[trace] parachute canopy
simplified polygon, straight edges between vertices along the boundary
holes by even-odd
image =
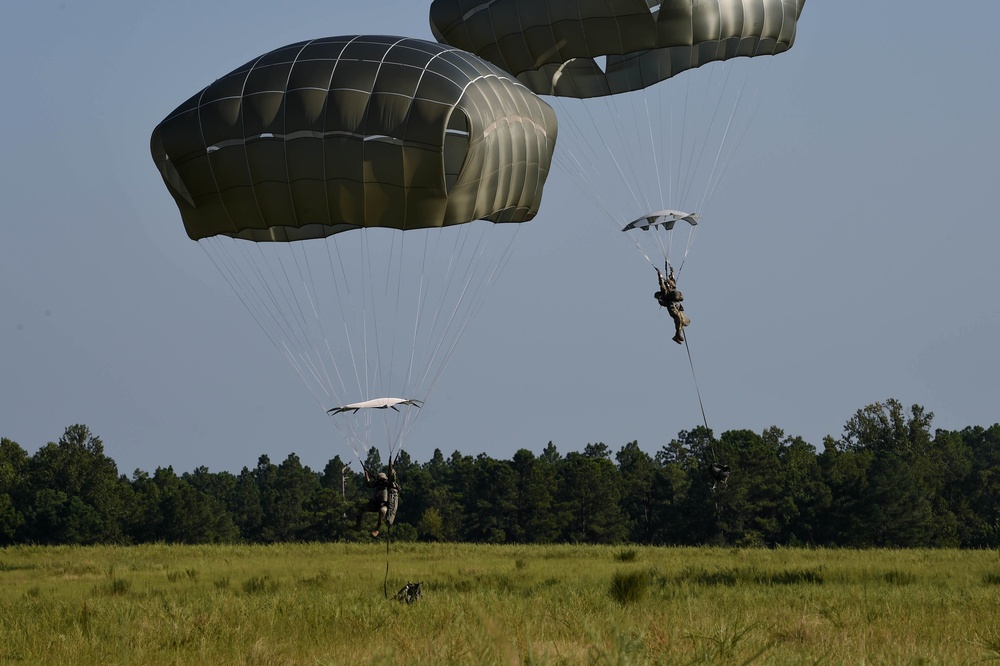
[[[556,118],[550,107],[494,66],[458,49],[420,40],[386,36],[340,36],[297,43],[271,51],[225,75],[183,103],[154,129],[151,140],[152,157],[180,210],[188,235],[194,240],[219,234],[256,241],[289,241],[320,238],[358,227],[429,228],[485,219],[500,223],[530,220],[538,210],[556,136]]]
[[[745,56],[775,55],[790,49],[794,42],[797,21],[806,0],[480,0],[433,0],[430,11],[431,30],[437,40],[474,53],[512,73],[537,93],[582,98],[610,95],[641,89],[707,63]]]
[[[793,46],[805,0],[432,0],[429,20],[435,39],[477,54],[511,73],[537,94],[552,96],[561,124],[561,145],[555,159],[616,230],[645,229],[651,233],[626,234],[646,260],[658,267],[657,252],[680,272],[698,227],[683,225],[675,232],[670,218],[654,225],[657,209],[692,211],[704,216],[738,151],[760,98],[760,76],[766,72],[771,59],[757,57],[782,54]],[[682,257],[671,257],[676,232],[687,236]]]
[[[634,220],[625,226],[621,231],[628,231],[638,229],[647,231],[652,227],[659,227],[665,230],[672,230],[678,221],[683,221],[689,223],[692,227],[698,224],[699,215],[669,209],[654,212]]]
[[[343,36],[300,42],[264,54],[212,83],[169,114],[151,133],[151,156],[180,211],[188,235],[199,242],[253,317],[357,453],[381,442],[394,456],[460,339],[506,262],[517,229],[537,214],[558,131],[554,111],[510,74],[458,48],[408,38],[385,36]]]
[[[422,403],[417,400],[397,398],[379,398],[370,400],[346,405],[328,410],[329,414],[337,414],[347,412],[355,412],[365,409],[392,409],[399,412],[398,405],[406,405],[420,407]]]

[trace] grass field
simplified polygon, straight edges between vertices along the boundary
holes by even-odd
[[[387,586],[390,597],[408,581],[423,581],[424,598],[410,606],[383,598],[387,557],[384,542],[365,544],[249,546],[19,547],[0,549],[0,664],[435,664],[965,664],[1000,660],[1000,556],[996,551],[747,549],[391,544]]]

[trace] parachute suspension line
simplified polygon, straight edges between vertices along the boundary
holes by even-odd
[[[696,183],[700,178],[695,178],[694,174],[701,174],[701,166],[710,142],[714,142],[714,134],[719,113],[722,103],[728,75],[723,77],[722,83],[714,84],[716,77],[716,72],[719,68],[709,66],[708,79],[705,85],[705,91],[698,93],[708,99],[715,98],[711,115],[704,133],[704,140],[699,143],[692,142],[689,160],[690,168],[687,181],[685,185],[685,196],[689,196]],[[709,95],[714,87],[718,87],[719,93],[714,95]],[[689,76],[688,85],[689,93],[693,84],[692,78]],[[699,107],[703,106],[699,102]]]
[[[712,95],[717,68],[709,64],[707,78],[694,71],[689,71],[682,74],[687,78],[685,89],[685,105],[681,131],[682,135],[682,147],[678,153],[688,169],[679,169],[678,178],[683,178],[683,182],[679,184],[679,200],[688,201],[697,182],[702,178],[700,165],[707,146],[710,142],[715,125],[716,113],[709,116],[706,127],[699,126],[695,127],[694,123],[706,120],[704,113]],[[696,108],[700,113],[693,113]],[[697,137],[689,137],[693,133]],[[697,86],[702,83],[702,89]],[[719,102],[717,98],[716,109]],[[700,79],[706,79],[703,83]]]
[[[204,239],[199,244],[231,287],[252,317],[298,375],[309,384],[302,363],[306,362],[301,353],[289,348],[289,340],[298,350],[303,348],[303,340],[295,341],[297,327],[293,326],[289,318],[291,305],[295,300],[293,296],[284,292],[279,295],[271,285],[281,284],[275,279],[270,280],[263,274],[262,266],[268,266],[273,279],[277,276],[273,266],[264,257],[256,262],[250,259],[251,246],[261,252],[258,244],[236,239],[211,237]],[[310,383],[314,398],[322,405],[321,400]],[[242,262],[236,259],[237,254],[244,256]]]
[[[486,245],[485,233],[471,246],[474,251],[468,251],[470,230],[467,224],[453,230],[456,236],[454,247],[450,250],[444,246],[439,237],[435,237],[433,253],[440,255],[447,252],[449,260],[446,274],[443,280],[445,293],[435,309],[427,327],[430,338],[437,341],[421,376],[406,382],[417,387],[417,394],[423,396],[431,393],[473,314],[486,295],[481,283],[470,291],[470,284],[476,273],[475,268],[477,258],[481,258]],[[395,456],[412,426],[415,412],[408,412],[403,416],[402,426],[390,449],[390,456]],[[456,282],[460,272],[463,285],[457,298],[452,297],[455,306],[446,314],[447,293]],[[427,318],[422,312],[416,318],[414,329],[414,347],[420,334],[420,328]],[[426,291],[423,267],[421,292]],[[456,326],[456,319],[461,318],[463,309],[465,320]],[[425,263],[429,253],[425,242]],[[467,263],[462,264],[459,259],[467,258]],[[492,223],[483,232],[491,231]],[[424,309],[425,303],[421,302],[420,309]]]
[[[692,170],[683,168],[684,164],[689,164],[691,160],[685,160],[685,147],[687,143],[687,126],[692,94],[692,85],[691,76],[686,77],[684,100],[680,110],[680,116],[677,120],[677,127],[674,131],[678,133],[679,138],[675,140],[672,133],[670,143],[671,147],[676,146],[672,160],[676,163],[676,172],[675,176],[676,182],[672,180],[670,196],[672,201],[682,205],[685,198],[686,187],[684,181],[685,173],[688,178],[692,177]]]
[[[381,348],[379,337],[378,313],[375,307],[371,305],[371,321],[369,325],[369,305],[374,303],[375,293],[375,285],[372,266],[373,262],[371,244],[368,229],[364,227],[361,231],[362,253],[362,310],[363,334],[362,338],[364,342],[363,357],[367,362],[372,351],[369,347],[374,344],[375,373],[382,365]],[[364,369],[364,384],[362,388],[362,395],[368,397],[372,395],[373,371],[369,365],[365,364]],[[370,419],[366,419],[366,425],[370,430]],[[369,337],[370,326],[374,340]]]
[[[428,270],[430,257],[440,252],[441,240],[439,235],[432,236],[428,233],[424,233],[422,253],[420,255],[420,268],[416,288],[415,302],[412,304],[414,311],[412,334],[409,345],[409,355],[406,366],[404,386],[413,386],[414,396],[424,397],[428,394],[423,388],[423,381],[413,382],[421,324],[425,318],[424,312],[428,306],[428,295],[432,276]],[[397,451],[401,449],[416,414],[408,409],[402,416],[398,431],[387,437],[389,461],[393,459]],[[402,292],[403,283],[402,278],[403,273],[401,260],[399,275],[397,281],[397,304]],[[434,314],[435,319],[444,304],[445,299],[443,295]],[[447,275],[443,282],[448,283]],[[407,241],[404,233],[403,242]],[[401,259],[403,255],[401,246]]]
[[[697,232],[697,226],[692,226],[689,230],[687,239],[682,257],[679,265],[677,268],[677,275],[679,276],[682,270],[695,239]]]
[[[391,272],[386,278],[385,289],[385,297],[387,303],[392,298],[391,312],[395,312],[398,321],[401,310],[403,264],[406,253],[404,249],[407,238],[406,231],[398,233],[390,232],[391,241],[388,256],[387,266]],[[401,434],[410,415],[410,410],[406,410],[403,415],[402,422],[396,433],[391,430],[391,421],[388,417],[382,420],[389,460],[391,461],[396,450],[401,444]],[[396,367],[395,363],[397,336],[390,335],[391,346],[389,350],[388,375],[380,382],[381,386],[380,392],[384,394],[388,393],[393,384],[393,373]],[[416,345],[411,343],[408,357],[407,368],[412,368]],[[395,285],[395,290],[390,290],[391,274],[392,268],[396,268]],[[398,263],[395,259],[397,250],[397,236],[399,236],[398,251]],[[404,378],[403,386],[409,386],[409,382]],[[426,257],[426,242],[423,250]],[[412,396],[399,396],[407,399]],[[421,284],[423,280],[423,273],[421,273]],[[407,370],[407,379],[410,371]],[[415,319],[420,320],[418,315]]]
[[[655,148],[655,142],[653,134],[653,123],[649,108],[648,97],[644,97],[644,101],[646,113],[647,125],[649,132],[649,138],[653,162],[655,170],[656,183],[658,188],[659,202],[658,208],[665,208],[665,203],[663,198],[662,183],[660,175],[659,155]]]
[[[437,341],[433,351],[421,377],[416,380],[416,385],[422,387],[427,383],[428,373],[435,364],[441,345],[445,344],[448,328],[440,329],[442,318],[447,300],[446,296],[454,282],[458,273],[458,258],[462,258],[469,229],[452,227],[455,237],[453,242],[447,248],[438,238],[435,250],[436,255],[445,255],[447,259],[447,265],[443,279],[443,288],[445,293],[434,310],[427,327],[430,332],[430,337]],[[421,268],[421,290],[431,287],[425,283],[423,278],[427,259],[425,250],[424,263]],[[415,323],[414,337],[417,338],[419,323],[425,318],[420,315]],[[471,258],[462,281],[467,281],[472,265]],[[455,306],[456,311],[459,307],[463,298],[459,298]]]
[[[592,108],[595,104],[587,104],[585,100],[575,100],[575,112],[570,107],[570,102],[556,96],[553,100],[561,110],[567,129],[572,129],[572,136],[580,150],[586,149],[588,154],[583,156],[584,161],[592,165],[600,165],[611,161],[618,176],[624,191],[638,206],[642,206],[642,199],[632,185],[635,181],[635,173],[628,175],[619,157],[612,148],[607,139],[607,127],[602,127],[595,117]],[[619,198],[612,192],[610,205],[600,205],[610,219],[617,223],[620,230],[627,222],[620,213],[621,205]],[[601,192],[606,191],[611,183],[605,181],[595,183],[581,182],[584,193],[596,203]],[[619,115],[613,108],[609,99],[605,98],[604,102],[607,115],[616,117]],[[618,134],[619,144],[623,143],[620,126],[621,122],[611,122]],[[599,180],[602,172],[594,166],[594,172]],[[585,126],[581,123],[585,119],[590,122]],[[572,170],[570,176],[578,176]]]
[[[748,87],[752,89],[751,101],[747,104],[749,111],[738,114],[743,118],[742,126],[736,129],[736,138],[728,146],[727,154],[723,160],[718,178],[713,179],[711,190],[707,192],[705,198],[706,202],[712,197],[722,181],[725,174],[734,160],[747,134],[760,107],[760,100],[763,84],[767,79],[771,63],[771,59],[766,59],[762,66],[758,63],[759,74],[754,74],[748,65],[740,93],[733,106],[732,113],[732,118],[736,117],[738,110],[742,103],[744,92]],[[720,146],[720,155],[723,151],[723,146]],[[756,81],[750,81],[756,77]]]
[[[738,83],[738,90],[733,101],[725,128],[719,143],[717,152],[700,203],[701,210],[708,206],[708,201],[721,184],[725,175],[734,159],[740,145],[745,137],[752,117],[756,112],[756,105],[751,103],[752,110],[741,131],[734,128],[738,114],[742,116],[743,100],[753,77],[752,67],[747,66],[744,71],[742,81]],[[716,113],[722,108],[726,89],[730,88],[730,81],[733,77],[733,71],[736,67],[736,63],[720,63],[726,71],[725,82],[719,95]],[[736,135],[736,139],[730,143],[729,137],[731,130]],[[771,62],[767,62],[764,71],[769,66]],[[761,87],[758,83],[757,93]],[[755,93],[754,100],[758,99]]]
[[[643,199],[632,184],[638,182],[634,168],[634,160],[624,160],[631,172],[630,176],[625,173],[620,160],[606,138],[606,134],[599,126],[591,110],[590,105],[580,104],[586,111],[591,124],[592,131],[589,135],[599,137],[605,153],[613,162],[626,189],[639,208],[643,207]],[[618,136],[619,145],[627,146],[622,133],[622,124],[620,120],[621,114],[612,104],[611,96],[604,96],[603,100],[608,114],[616,120],[612,124]],[[619,228],[625,225],[620,223]]]
[[[336,362],[337,354],[327,345],[330,360],[336,371],[341,390],[335,397],[338,404],[348,403],[359,394],[366,398],[371,397],[372,369],[367,362],[371,342],[368,330],[373,327],[377,336],[377,325],[371,321],[379,317],[376,311],[369,312],[368,304],[371,300],[368,296],[376,288],[372,275],[372,258],[370,252],[371,241],[368,237],[368,229],[358,229],[357,237],[348,239],[359,243],[360,249],[356,254],[360,261],[357,299],[350,289],[351,281],[344,271],[346,265],[340,242],[326,242],[331,274],[336,288],[341,320],[344,326],[343,342],[347,345],[354,375],[352,383],[358,388],[351,390],[345,385],[343,374]],[[374,414],[367,411],[358,419],[333,417],[334,423],[344,436],[359,462],[364,463],[370,449]],[[357,317],[358,312],[361,316],[360,331],[352,332],[349,322]],[[381,365],[378,338],[374,341],[376,357],[376,371]],[[362,354],[360,366],[354,339],[355,335],[359,335]],[[336,249],[336,259],[332,253],[331,244]],[[341,279],[337,279],[338,267]]]
[[[366,398],[370,396],[370,379],[371,369],[369,364],[371,343],[368,332],[369,326],[369,304],[371,300],[370,292],[372,288],[371,271],[371,258],[369,252],[370,240],[366,229],[362,228],[359,233],[360,251],[358,255],[360,259],[359,275],[360,307],[360,343],[362,347],[360,367],[358,360],[354,358],[355,372],[355,380],[357,384],[357,393]],[[362,417],[355,422],[351,419],[338,420],[338,422],[346,422],[350,432],[354,433],[354,428],[363,426],[363,430],[354,434],[367,453],[369,448],[365,443],[371,441],[371,414],[365,411]],[[376,340],[376,354],[378,345]],[[379,358],[374,360],[378,364]]]
[[[714,190],[714,181],[718,167],[721,155],[723,154],[726,144],[726,139],[731,128],[735,114],[739,107],[740,102],[746,83],[746,79],[734,103],[717,149],[712,168],[706,181],[705,189],[699,202],[701,207],[705,205],[708,192]],[[722,106],[724,94],[719,94],[713,113],[711,126],[714,127],[716,119]],[[732,68],[725,68],[726,72],[722,90],[725,91],[732,72]],[[720,183],[723,175],[719,174],[718,176]],[[703,156],[699,155],[699,163]]]
[[[397,253],[396,232],[390,232],[388,246],[385,250],[384,262],[380,262],[378,267],[385,270],[384,283],[377,283],[374,272],[376,263],[373,259],[372,239],[367,236],[375,234],[366,227],[362,232],[367,245],[362,255],[368,258],[366,276],[368,285],[366,303],[386,302],[386,309],[383,313],[373,306],[371,312],[371,333],[375,356],[375,367],[366,367],[365,386],[365,398],[371,397],[373,392],[380,397],[387,397],[392,388],[392,374],[396,337],[388,334],[389,350],[383,350],[383,333],[387,324],[391,329],[399,315],[399,296],[398,281],[394,302],[391,297],[392,272],[402,273],[402,247],[398,251],[399,260],[397,266]],[[364,419],[367,436],[371,436],[380,419],[384,438],[390,459],[393,451],[394,434],[391,430],[391,424],[386,412],[366,410]],[[365,340],[370,340],[366,329]],[[381,289],[383,293],[377,294],[376,289]],[[369,358],[367,348],[364,357]],[[365,317],[366,326],[369,320]]]
[[[271,304],[270,310],[276,313],[273,319],[277,325],[283,351],[288,357],[294,368],[301,373],[300,360],[304,361],[301,352],[297,352],[300,359],[296,359],[296,352],[287,348],[290,343],[295,351],[307,348],[305,339],[298,333],[304,325],[305,317],[298,297],[279,253],[275,253],[274,262],[266,255],[264,249],[257,243],[244,243],[236,240],[232,246],[239,253],[243,255],[243,260],[236,263],[250,267],[259,286],[253,290],[258,293],[258,301],[265,310]],[[263,267],[267,268],[270,276],[264,274]],[[250,258],[252,253],[256,253],[256,258]]]
[[[399,275],[393,275],[386,286],[389,290],[386,302],[397,301],[397,310],[416,313],[412,322],[400,315],[395,324],[411,326],[399,329],[399,340],[393,340],[393,354],[399,356],[404,346],[411,347],[406,369],[390,360],[389,367],[400,376],[392,380],[397,386],[405,375],[406,394],[391,397],[424,399],[434,388],[465,330],[485,299],[486,292],[496,279],[509,258],[513,242],[520,225],[480,222],[447,228],[455,235],[425,233],[423,240],[413,237],[394,242],[392,271],[397,271],[397,259],[408,254],[401,251],[400,244],[422,243],[422,252],[411,252],[415,264],[408,266],[415,280],[405,285]],[[367,435],[357,431],[344,434],[360,442],[370,441],[372,421],[383,420],[389,456],[394,458],[408,435],[418,412],[412,409],[401,409],[397,412],[366,410],[356,420],[365,422]],[[377,390],[399,391],[386,383],[385,349],[376,354],[383,371],[374,376],[379,383]],[[512,231],[506,244],[490,242],[489,232],[502,235],[500,227]],[[368,265],[364,274],[370,279],[375,265]],[[366,294],[377,281],[369,279]],[[343,419],[337,423],[351,424],[352,419]],[[417,353],[421,359],[419,366],[416,360]],[[371,251],[361,253],[370,257]],[[380,341],[379,348],[388,343]],[[410,232],[420,234],[422,230]]]
[[[279,342],[273,334],[273,330],[265,324],[264,314],[274,315],[270,312],[262,313],[259,308],[255,308],[245,289],[248,285],[245,274],[238,270],[228,258],[221,247],[210,248],[210,244],[216,241],[215,237],[200,239],[198,244],[213,264],[230,286],[238,298],[251,316],[264,331],[268,338],[277,349],[282,350]]]
[[[603,107],[597,99],[587,100],[553,97],[552,102],[561,118],[563,139],[557,147],[553,160],[576,184],[584,195],[619,231],[632,219],[630,207],[624,204],[631,201],[644,212],[649,210],[649,202],[638,182],[635,144],[645,145],[647,141],[625,140],[620,113],[615,106],[626,102],[605,97]],[[635,128],[635,137],[641,137],[641,128]],[[641,247],[636,245],[645,259],[650,260]],[[596,113],[603,111],[607,118],[602,119]],[[616,135],[619,148],[612,146]]]
[[[666,172],[665,177],[668,187],[668,199],[672,194],[673,166],[671,156],[667,148],[667,137],[672,136],[674,115],[673,106],[668,103],[669,114],[665,116],[664,111],[665,91],[654,88],[654,92],[658,103],[658,113],[656,117],[660,119],[657,124],[657,128],[659,136],[659,147],[654,149],[662,158]],[[661,66],[658,63],[657,68]],[[666,129],[663,125],[667,125]],[[666,117],[667,121],[663,120]]]
[[[458,340],[463,336],[474,316],[482,306],[487,292],[497,279],[509,260],[514,241],[521,228],[519,224],[505,223],[483,223],[487,225],[475,246],[475,252],[471,253],[462,282],[462,294],[448,319],[446,328],[450,330],[454,325],[456,333],[450,344],[444,348],[444,338],[437,344],[432,358],[436,359],[439,353],[444,355],[441,362],[428,364],[427,372],[434,368],[433,376],[421,378],[421,384],[429,378],[428,393],[435,387],[444,368],[457,347]],[[498,228],[507,226],[513,224],[513,228],[506,246],[499,246],[496,251],[496,260],[491,271],[481,277],[478,284],[472,287],[473,296],[467,303],[464,314],[460,314],[461,304],[466,302],[466,295],[475,277],[474,266],[478,257],[480,261],[488,244],[494,244],[485,236],[498,234]],[[466,237],[471,233],[471,229],[463,229],[462,237]],[[462,238],[463,251],[468,238]]]
[[[413,305],[415,310],[413,325],[413,333],[410,339],[408,360],[406,366],[404,386],[411,386],[415,363],[419,326],[427,299],[427,260],[429,249],[430,238],[428,233],[423,240],[423,251],[421,257],[419,278],[417,284],[416,301]],[[401,448],[411,420],[411,410],[407,410],[403,415],[398,432],[391,436],[387,435],[389,461],[393,460],[396,451]],[[397,278],[397,291],[396,296],[397,310],[400,306],[399,300],[403,289],[403,268],[402,264],[403,246],[406,240],[405,231],[400,244],[400,269]],[[399,396],[407,399],[412,396]],[[417,393],[421,394],[418,384]],[[396,367],[394,362],[391,367]]]
[[[604,108],[607,115],[619,119],[614,122],[601,124],[595,114],[595,109],[601,109],[596,100],[575,100],[558,97],[551,99],[563,121],[563,140],[557,148],[553,162],[575,181],[582,192],[619,232],[629,221],[621,194],[625,196],[645,212],[653,209],[646,191],[638,188],[637,162],[643,166],[634,153],[645,153],[645,158],[653,162],[649,167],[650,172],[660,173],[659,158],[656,154],[652,120],[649,112],[648,95],[639,103],[632,92],[633,116],[638,119],[644,112],[647,118],[646,131],[637,120],[633,138],[626,140],[620,114],[613,103],[623,104],[620,100],[604,99]],[[660,263],[652,257],[631,232],[629,238],[635,248],[651,266],[659,267]],[[620,155],[612,146],[608,137],[613,127],[624,155]],[[658,174],[656,187],[662,200],[662,180]],[[604,169],[603,177],[597,165],[614,165]],[[647,110],[640,112],[637,108],[640,103]],[[608,179],[608,175],[615,173],[617,178]]]
[[[621,218],[620,213],[613,212],[610,203],[611,196],[602,196],[601,194],[607,183],[596,182],[589,172],[593,167],[585,167],[581,161],[582,156],[575,153],[567,143],[560,143],[553,160],[555,164],[574,180],[581,191],[590,201],[606,218],[618,223]],[[569,131],[574,126],[568,121],[565,126],[564,135],[571,135]],[[590,165],[595,163],[592,159]],[[565,157],[563,153],[568,153]],[[620,224],[624,226],[624,222]]]
[[[620,229],[640,213],[662,208],[675,208],[695,212],[704,217],[747,132],[743,126],[747,100],[754,89],[748,73],[759,72],[760,63],[742,70],[742,59],[737,58],[681,73],[680,79],[621,94],[581,100],[553,96],[564,132],[553,162],[563,168],[601,212]],[[645,236],[630,232],[631,241],[643,258],[656,268],[664,261],[670,261],[678,271],[685,265],[697,233],[690,229],[686,241],[672,235],[683,231],[679,228],[672,231],[664,229],[649,230]],[[639,211],[629,208],[628,201],[634,202]],[[658,197],[661,205],[651,204]]]
[[[350,282],[345,272],[345,263],[339,243],[324,242],[330,273],[335,290],[340,311],[340,319],[343,323],[343,342],[347,345],[356,383],[360,386],[360,373],[352,334],[348,324],[349,314],[355,311],[355,295],[351,293]],[[359,462],[366,462],[358,449],[359,445],[367,457],[369,447],[364,443],[370,440],[357,428],[357,423],[350,419],[335,419],[335,425],[344,436]],[[336,362],[336,355],[327,340],[327,353],[336,374],[340,392],[331,386],[331,391],[337,403],[342,404],[349,402],[349,393],[340,367]],[[358,294],[359,298],[364,294]]]
[[[645,141],[640,120],[641,115],[638,110],[638,102],[646,99],[644,91],[637,91],[628,95],[632,116],[632,122],[630,126],[634,128],[634,144],[623,143],[625,150],[635,154],[638,159],[627,159],[634,182],[640,182],[636,169],[636,163],[641,170],[649,167],[645,163],[642,147]],[[642,204],[646,211],[653,211],[654,207],[649,198],[649,193],[647,187],[639,187],[638,191],[642,198]],[[651,158],[655,161],[655,152],[647,149],[644,154],[654,153]],[[619,122],[618,125],[623,131],[625,123]],[[647,107],[646,115],[647,124],[649,122],[648,111]],[[605,99],[610,106],[610,102],[607,95]],[[631,150],[626,146],[632,145]]]
[[[362,304],[363,374],[352,348],[351,355],[359,391],[364,399],[370,399],[376,394],[380,397],[413,397],[388,395],[393,391],[397,336],[390,334],[383,336],[386,324],[391,329],[401,317],[401,285],[405,253],[403,248],[405,237],[397,241],[397,231],[389,231],[388,242],[384,247],[378,231],[363,228],[359,230],[360,242]],[[400,436],[400,428],[393,430],[393,420],[386,411],[364,410],[357,419],[340,419],[350,433],[344,435],[359,441],[367,454],[376,429],[381,425],[382,439],[386,442],[387,454],[391,460]],[[369,312],[369,303],[385,303],[384,312],[373,306]],[[342,312],[347,331],[348,313]],[[350,401],[346,393],[340,404]],[[384,281],[376,279],[376,269]],[[404,411],[402,419],[408,418],[409,413]]]
[[[288,244],[288,250],[302,284],[304,298],[308,300],[313,319],[322,341],[328,346],[329,342],[321,314],[321,305],[316,296],[317,292],[315,277],[305,244]],[[316,386],[322,388],[328,398],[333,397],[330,390],[331,383],[326,364],[322,361],[322,352],[318,342],[314,345],[310,345],[308,333],[302,340],[302,353],[303,361],[313,378]],[[302,323],[302,331],[308,330],[302,306],[296,298]],[[290,280],[289,281],[289,290],[295,293]],[[283,272],[287,275],[289,270],[283,265]],[[301,261],[296,255],[297,250],[301,255]],[[280,259],[280,249],[277,253]],[[315,392],[313,397],[318,397]]]
[[[347,324],[348,318],[346,314],[354,309],[353,303],[354,299],[350,289],[350,283],[344,270],[344,263],[340,247],[337,243],[325,242],[326,253],[331,276],[340,310],[340,321],[344,322],[343,327],[343,340],[347,346],[356,378],[359,372],[351,334]],[[336,362],[336,355],[327,342],[327,353],[336,373],[341,397],[346,397],[347,393],[346,386],[341,370]],[[338,395],[337,390],[331,386],[334,397]],[[337,400],[337,402],[346,403],[348,400]]]
[[[230,285],[251,316],[307,387],[317,403],[325,409],[329,406],[321,393],[326,393],[327,399],[336,395],[321,357],[322,347],[318,342],[313,348],[303,333],[307,328],[304,301],[311,303],[309,311],[318,316],[321,306],[315,297],[316,290],[308,286],[315,276],[311,264],[305,256],[298,258],[290,244],[263,244],[223,237],[210,237],[199,243],[210,259]],[[367,454],[366,439],[350,422],[341,421],[338,425],[359,461],[365,461],[359,447]],[[297,269],[305,294],[299,295],[291,276]],[[339,374],[339,368],[333,362],[334,370]],[[330,347],[327,338],[322,345]],[[298,250],[304,251],[304,243]]]
[[[664,139],[665,133],[662,120],[655,124],[659,137],[658,148],[654,133],[654,124],[652,115],[649,108],[649,96],[654,94],[658,105],[658,111],[657,118],[663,119],[663,104],[665,93],[655,86],[643,90],[649,136],[650,151],[655,171],[657,189],[659,197],[659,209],[668,208],[668,203],[663,196],[663,178],[660,171],[660,157],[666,162],[668,183],[668,188],[672,191],[670,180],[669,158],[664,145]],[[672,254],[673,236],[673,229],[662,234],[658,233],[653,234],[664,261],[665,267],[669,272],[670,259]]]

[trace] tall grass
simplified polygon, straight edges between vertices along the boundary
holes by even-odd
[[[11,547],[0,551],[0,663],[141,664],[605,664],[968,663],[1000,660],[998,555],[990,551],[777,550],[559,546],[482,546],[443,544],[392,544],[387,575],[384,543],[262,546]],[[387,600],[408,581],[423,581],[423,599],[410,605]]]

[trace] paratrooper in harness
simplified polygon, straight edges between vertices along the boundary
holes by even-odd
[[[364,467],[365,482],[368,487],[374,490],[372,497],[358,507],[355,529],[360,530],[364,514],[368,512],[376,513],[378,517],[376,528],[371,533],[371,537],[378,537],[384,520],[387,527],[392,527],[398,508],[400,492],[394,461],[390,461],[386,472],[381,472],[376,475],[371,474],[368,469]]]
[[[683,330],[685,326],[690,325],[691,321],[686,315],[682,304],[683,294],[678,290],[673,268],[668,266],[668,276],[665,278],[662,272],[657,267],[659,290],[654,293],[654,297],[661,306],[666,308],[674,322],[675,328],[675,334],[672,339],[680,345],[684,342]]]

